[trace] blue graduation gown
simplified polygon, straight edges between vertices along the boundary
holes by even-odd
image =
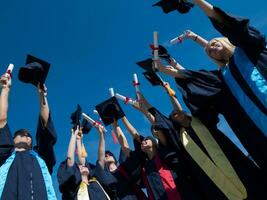
[[[59,167],[57,176],[59,184],[59,188],[62,194],[62,200],[77,200],[77,195],[81,181],[82,181],[81,176],[81,174],[79,168],[76,163],[71,167],[67,167],[66,161],[63,161]],[[88,186],[88,191],[90,199],[95,200],[107,200],[107,198],[99,184],[95,182],[91,182]],[[86,164],[90,171],[90,175],[94,177],[94,170],[90,167],[88,163]]]
[[[14,160],[8,172],[7,178],[2,195],[1,200],[12,200],[10,199],[25,200],[34,199],[43,200],[47,200],[47,195],[43,177],[39,164],[36,158],[29,153],[29,151],[25,151],[23,152],[17,152]],[[53,150],[53,146],[56,142],[56,135],[55,130],[50,116],[46,127],[44,127],[42,123],[40,117],[39,119],[37,131],[36,135],[36,139],[37,143],[34,149],[45,162],[50,173],[52,173],[52,169],[56,162],[55,155]],[[0,129],[0,154],[1,166],[4,162],[10,156],[14,149],[13,146],[13,140],[7,123],[3,128]]]

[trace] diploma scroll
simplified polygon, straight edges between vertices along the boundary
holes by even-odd
[[[114,89],[113,88],[109,88],[109,92],[111,97],[115,96]]]
[[[135,102],[136,101],[128,97],[126,97],[120,94],[116,93],[115,96],[117,99],[122,100],[125,104],[129,104],[128,103],[132,105],[134,105]]]
[[[136,73],[133,74],[133,80],[134,78],[133,83],[133,84],[135,88],[136,92],[136,96],[139,101],[139,97],[138,93],[140,92],[140,88],[139,87],[140,83],[138,82],[138,78]]]
[[[7,69],[5,74],[7,78],[7,74],[8,75],[12,78],[12,72],[14,68],[14,65],[11,63],[10,63]]]
[[[84,113],[82,113],[83,118],[85,119],[94,126],[96,127],[100,127],[104,132],[108,132],[107,131],[103,125],[102,126],[100,122],[97,122]]]
[[[156,31],[154,31],[153,36],[154,44],[154,48],[153,50],[154,54],[153,52],[154,56],[154,61],[160,60],[159,59],[159,55],[158,50],[159,52],[158,36],[158,32]],[[157,71],[158,67],[158,66],[156,62],[154,62],[154,67]]]

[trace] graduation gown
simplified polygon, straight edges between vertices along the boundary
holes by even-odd
[[[195,182],[189,180],[190,178],[186,172],[185,174],[186,168],[179,154],[170,147],[166,147],[159,143],[157,153],[153,159],[149,160],[144,152],[141,151],[141,144],[135,140],[134,141],[135,149],[134,153],[138,155],[140,159],[134,164],[138,164],[142,167],[140,173],[142,181],[147,190],[148,195],[150,200],[180,200],[178,199],[187,200],[193,200],[204,199],[202,195],[200,190],[196,187]],[[140,136],[141,142],[145,137]]]
[[[77,200],[77,194],[79,190],[80,184],[82,180],[81,174],[79,168],[76,163],[71,167],[68,167],[66,161],[65,161],[60,164],[57,175],[58,179],[60,192],[62,193],[62,200]],[[90,200],[108,200],[108,199],[102,187],[97,182],[93,181],[92,183],[91,181],[87,187],[88,192]],[[89,167],[89,164],[87,164],[88,169],[89,168],[90,172],[90,176],[94,176],[94,170]]]
[[[107,192],[112,200],[144,200],[147,198],[146,197],[141,189],[136,183],[138,180],[136,173],[138,173],[139,169],[137,165],[136,166],[136,162],[138,162],[138,158],[134,156],[131,156],[136,158],[134,159],[130,159],[126,158],[118,167],[114,172],[110,172],[105,166],[104,170],[97,161],[95,171],[95,175],[101,184],[105,187]],[[120,156],[120,160],[122,160],[122,156]]]
[[[16,152],[16,154],[12,164],[9,169],[6,181],[4,187],[2,195],[1,200],[13,199],[22,200],[36,199],[41,200],[48,200],[45,184],[41,169],[37,160],[34,156],[31,155],[29,151],[24,151],[22,152]],[[50,116],[46,127],[44,127],[41,121],[41,118],[39,118],[37,131],[36,136],[36,146],[33,148],[44,161],[50,173],[52,173],[52,169],[56,162],[55,153],[54,155],[53,147],[56,142],[56,134],[53,123]],[[13,145],[13,140],[7,123],[3,128],[0,129],[0,154],[1,166],[14,150]]]
[[[218,8],[214,7],[215,11],[223,18],[223,23],[219,23],[212,19],[213,24],[216,29],[229,39],[232,44],[236,46],[234,54],[231,58],[228,65],[217,71],[206,71],[202,70],[198,71],[186,70],[182,70],[181,73],[184,79],[176,78],[176,81],[183,95],[184,100],[193,115],[197,117],[206,124],[210,121],[217,121],[219,113],[223,115],[227,122],[248,152],[261,169],[263,177],[267,180],[267,125],[267,90],[266,86],[267,72],[267,54],[265,37],[258,31],[254,28],[249,26],[249,20],[230,16]]]
[[[222,150],[233,167],[235,171],[247,190],[248,198],[246,198],[251,200],[262,199],[265,195],[264,183],[261,177],[261,173],[258,167],[246,156],[245,156],[227,136],[219,130],[217,129],[216,124],[212,124],[209,120],[209,122],[206,126]],[[181,160],[183,160],[185,168],[185,173],[187,173],[192,183],[201,191],[204,198],[202,199],[227,199],[223,193],[219,189],[205,173],[198,165],[185,149],[180,145],[177,150],[181,156]],[[181,126],[172,122],[171,120],[156,109],[154,108],[149,110],[154,116],[157,124],[169,130],[164,132],[169,135],[175,135],[171,137],[169,136],[166,136],[170,138],[180,135],[179,134]],[[192,128],[193,127],[187,127],[186,130],[187,132],[193,140],[208,157],[210,157],[208,153],[196,134]],[[177,144],[177,141],[168,140],[169,142],[168,146],[173,146],[171,143]]]

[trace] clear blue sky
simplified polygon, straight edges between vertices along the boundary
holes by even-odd
[[[70,114],[75,108],[78,102],[86,112],[97,118],[93,113],[94,106],[109,97],[108,88],[113,86],[116,91],[134,97],[134,89],[132,85],[132,74],[137,73],[140,79],[142,92],[152,104],[164,113],[169,114],[171,110],[171,106],[164,91],[158,87],[152,88],[141,75],[142,70],[135,65],[136,61],[146,58],[151,53],[148,44],[152,42],[152,34],[156,29],[159,33],[159,41],[163,44],[185,30],[190,29],[208,39],[219,35],[212,27],[206,16],[196,7],[188,15],[181,15],[175,12],[166,15],[158,8],[150,7],[156,1],[148,0],[137,0],[133,1],[117,0],[92,1],[84,0],[75,1],[69,0],[60,1],[50,0],[43,1],[29,0],[13,0],[7,1],[1,0],[0,7],[0,73],[4,73],[8,64],[12,62],[15,66],[12,90],[10,97],[9,117],[8,121],[13,132],[19,128],[28,128],[31,132],[35,132],[37,119],[39,110],[36,92],[34,87],[19,82],[17,78],[19,67],[24,65],[27,53],[32,54],[50,62],[51,66],[47,82],[49,103],[58,135],[58,141],[55,147],[57,158],[57,164],[65,159],[70,133]],[[267,33],[267,17],[266,10],[267,4],[265,0],[251,1],[247,0],[239,1],[224,1],[212,0],[211,3],[215,4],[232,13],[250,18],[252,24],[264,33]],[[216,69],[215,65],[208,60],[202,49],[191,41],[187,41],[179,45],[170,47],[168,51],[184,66],[191,69]],[[129,119],[141,133],[148,135],[150,129],[149,124],[138,112],[122,104],[123,108]],[[95,162],[97,153],[98,137],[97,133],[94,129],[84,140],[89,154],[88,160]],[[107,148],[117,153],[119,148],[113,143],[109,132],[106,138]],[[221,122],[219,126],[235,141],[230,131],[225,123]],[[175,88],[180,100],[180,96],[173,81],[170,77],[162,76]],[[54,170],[53,179],[57,189],[56,173],[57,165]]]

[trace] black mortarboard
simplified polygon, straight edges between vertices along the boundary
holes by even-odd
[[[153,61],[150,57],[149,59],[143,60],[136,63],[136,64],[142,68],[147,71],[153,72],[154,71],[153,68]]]
[[[146,71],[148,72],[144,72],[143,74],[148,81],[153,85],[151,86],[156,86],[164,84],[163,83],[162,79],[154,72],[152,72]]]
[[[164,46],[160,45],[159,46],[158,51],[159,57],[165,59],[169,59],[171,57],[167,50]],[[154,47],[152,44],[151,46],[152,50]],[[154,51],[152,51],[152,54],[154,54]]]
[[[37,86],[38,82],[40,82],[41,87],[45,82],[50,66],[51,65],[47,62],[35,57],[31,55],[27,55],[26,62],[26,66],[20,68],[18,77],[20,81],[24,82],[25,83],[30,83],[36,86]]]
[[[125,115],[116,98],[117,97],[112,97],[107,100],[97,105],[96,106],[96,110],[98,111],[99,115],[100,116],[102,120],[105,125],[106,126],[107,126],[114,122],[114,118],[117,120],[121,118]]]
[[[185,13],[189,12],[189,11],[194,5],[194,4],[189,2],[186,0],[162,0],[153,5],[151,6],[157,6],[161,7],[164,13],[168,13],[176,10],[181,13]]]
[[[90,131],[92,127],[92,126],[87,120],[83,119],[81,125],[82,129],[82,133],[84,134],[88,134]]]
[[[76,109],[71,115],[71,122],[73,125],[73,129],[76,129],[78,125],[79,126],[80,126],[80,122],[82,113],[82,109],[80,105],[78,104],[77,103],[77,107]]]

